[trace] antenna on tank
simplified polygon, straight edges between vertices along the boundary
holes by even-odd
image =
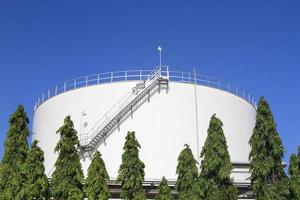
[[[161,46],[158,46],[157,50],[159,51],[159,66],[161,69],[161,65],[162,61],[161,63],[162,59],[162,52],[163,48],[162,50]]]

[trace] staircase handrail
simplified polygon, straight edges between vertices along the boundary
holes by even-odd
[[[130,103],[141,91],[143,91],[143,86],[146,90],[148,83],[151,83],[161,76],[161,66],[158,66],[153,70],[145,77],[140,81],[139,82],[139,83],[143,83],[146,85],[137,85],[136,88],[138,92],[139,93],[133,93],[133,91],[132,90],[127,93],[115,104],[100,118],[88,132],[83,135],[85,136],[81,136],[80,140],[81,146],[85,146],[89,144],[93,139],[105,126],[108,122],[112,119]]]

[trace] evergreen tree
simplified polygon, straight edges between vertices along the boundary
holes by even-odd
[[[281,199],[285,199],[289,189],[285,187],[286,180],[286,176],[283,170],[282,161],[284,154],[284,148],[282,142],[278,133],[274,119],[268,103],[263,99],[265,98],[260,98],[257,110],[255,127],[254,127],[252,135],[249,142],[251,149],[249,156],[250,161],[251,181],[253,191],[255,195],[256,200]]]
[[[290,176],[290,198],[288,199],[295,200],[300,200],[300,145],[298,148],[298,155],[292,154],[290,157],[290,162],[288,171]]]
[[[129,131],[126,138],[125,144],[123,148],[124,152],[122,155],[122,164],[120,165],[119,172],[117,180],[121,182],[122,187],[121,198],[128,200],[143,200],[147,198],[142,188],[142,182],[144,179],[144,174],[145,176],[144,170],[145,166],[143,162],[139,158],[139,149],[141,147],[135,136],[135,132],[131,132]]]
[[[107,200],[111,196],[107,182],[109,179],[108,173],[107,173],[104,161],[102,160],[101,155],[99,151],[96,151],[96,152],[93,157],[92,161],[88,169],[88,176],[86,180],[86,187],[85,189],[87,197],[90,200]]]
[[[58,157],[55,164],[55,170],[53,173],[51,181],[51,190],[53,198],[57,200],[78,200],[83,199],[84,194],[83,191],[83,173],[81,168],[80,159],[79,155],[76,148],[79,143],[76,130],[75,131],[73,123],[69,115],[64,120],[64,125],[56,132],[60,134],[60,139],[57,144],[54,151],[58,153]]]
[[[217,118],[215,114],[211,117],[207,133],[207,137],[204,145],[201,152],[201,159],[202,157],[201,165],[200,182],[202,183],[201,185],[204,191],[204,199],[209,199],[232,200],[237,199],[237,190],[233,185],[233,181],[230,177],[232,166],[229,155],[228,148],[225,136],[222,128],[223,124],[220,119]]]
[[[198,169],[196,165],[197,161],[195,160],[189,145],[185,144],[185,147],[181,152],[178,158],[178,163],[176,171],[176,174],[178,174],[176,185],[179,195],[179,200],[187,200],[185,199],[194,200],[199,199],[199,193],[197,185],[198,185]]]
[[[44,154],[42,150],[37,146],[38,141],[34,141],[32,144],[31,149],[27,157],[25,164],[24,170],[26,178],[25,182],[24,187],[21,192],[20,199],[33,200],[39,200],[48,199],[49,197],[49,183],[47,178],[44,172],[45,169],[43,164],[44,160]]]
[[[9,123],[9,127],[5,144],[5,148],[3,157],[1,162],[0,169],[0,199],[11,200],[15,200],[17,195],[21,190],[24,184],[25,180],[25,176],[23,170],[24,165],[29,149],[27,141],[27,138],[29,134],[28,125],[29,121],[26,113],[23,106],[19,105],[14,113],[10,116]]]
[[[159,185],[158,191],[157,195],[156,195],[154,200],[173,200],[173,199],[170,188],[169,188],[167,180],[165,177],[163,177]]]

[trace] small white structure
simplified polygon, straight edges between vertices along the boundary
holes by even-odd
[[[145,164],[145,180],[159,180],[163,175],[169,180],[176,180],[176,173],[177,159],[185,144],[189,144],[196,159],[199,160],[199,155],[206,138],[210,118],[214,113],[223,121],[223,128],[234,168],[231,175],[239,186],[249,185],[249,162],[248,157],[250,148],[248,144],[255,122],[256,109],[254,100],[245,91],[217,79],[192,73],[169,71],[168,67],[159,67],[152,71],[142,70],[111,72],[87,76],[65,82],[60,86],[56,86],[54,90],[50,90],[36,103],[33,122],[33,139],[39,140],[39,145],[45,153],[45,167],[47,175],[51,176],[57,156],[54,151],[59,135],[55,132],[62,126],[65,116],[70,115],[78,132],[82,147],[82,165],[85,173],[90,163],[89,153],[97,149],[102,153],[111,180],[117,177],[127,131],[135,131],[137,138],[141,145],[140,158]]]

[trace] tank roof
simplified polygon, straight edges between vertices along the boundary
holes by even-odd
[[[43,103],[49,99],[60,94],[76,89],[85,87],[107,83],[121,82],[126,81],[141,81],[145,79],[153,70],[128,70],[124,71],[117,71],[94,74],[83,76],[69,80],[57,85],[53,88],[48,90],[39,97],[35,103],[34,111]],[[230,83],[230,82],[218,79],[214,77],[196,73],[192,72],[170,71],[168,66],[160,66],[161,73],[163,76],[167,76],[170,81],[183,83],[194,84],[213,88],[225,91],[234,95],[238,96],[246,101],[250,104],[256,109],[257,105],[255,98],[249,93],[244,89]]]

